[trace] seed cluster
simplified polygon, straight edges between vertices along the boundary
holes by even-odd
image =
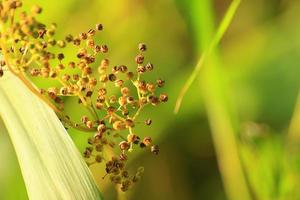
[[[94,132],[93,136],[88,139],[88,146],[83,153],[88,165],[105,162],[106,172],[112,182],[119,185],[121,190],[125,191],[138,181],[144,169],[140,167],[135,174],[130,176],[126,168],[126,163],[132,151],[136,147],[147,149],[157,156],[159,152],[159,147],[153,143],[151,137],[140,138],[139,134],[134,132],[134,127],[139,124],[152,125],[152,120],[138,121],[138,117],[145,106],[151,105],[156,106],[169,100],[167,94],[157,92],[157,88],[162,88],[165,84],[164,80],[159,79],[154,82],[143,81],[143,74],[151,72],[154,68],[153,64],[145,61],[146,45],[142,43],[138,45],[138,55],[134,58],[135,66],[133,70],[125,65],[112,66],[107,54],[109,50],[108,45],[98,42],[95,36],[103,31],[103,24],[97,24],[91,29],[76,36],[69,34],[63,39],[59,40],[55,39],[56,24],[46,25],[40,22],[36,18],[43,10],[38,6],[34,6],[29,13],[16,10],[22,6],[22,0],[1,0],[0,5],[1,28],[0,37],[0,51],[3,56],[0,60],[0,76],[1,78],[7,69],[23,81],[29,88],[55,111],[66,128],[71,127],[87,132]],[[75,122],[64,112],[64,97],[76,98],[79,105],[88,111],[89,115],[84,115]],[[34,77],[57,81],[60,87],[38,88],[29,81]],[[69,58],[62,52],[66,46],[76,50],[73,57]],[[110,90],[111,86],[116,87],[118,92]]]

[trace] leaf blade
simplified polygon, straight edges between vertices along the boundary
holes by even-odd
[[[0,80],[0,113],[8,130],[17,155],[28,193],[29,199],[102,199],[99,191],[88,169],[75,146],[69,136],[53,111],[38,98],[31,93],[16,77],[7,72],[4,77]]]

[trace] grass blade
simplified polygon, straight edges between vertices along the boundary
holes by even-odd
[[[208,48],[207,49],[200,58],[190,77],[188,79],[181,90],[176,102],[176,104],[174,110],[174,114],[178,113],[182,103],[184,97],[186,93],[192,84],[195,80],[207,58],[208,57],[209,57],[212,51],[218,44],[222,38],[229,26],[233,18],[240,3],[240,0],[233,0],[224,17],[221,23]]]

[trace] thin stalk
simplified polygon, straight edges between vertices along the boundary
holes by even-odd
[[[188,79],[181,90],[176,102],[175,108],[174,109],[174,113],[178,113],[182,103],[184,97],[186,93],[199,74],[199,73],[207,58],[209,58],[214,49],[218,44],[221,40],[228,28],[233,18],[240,3],[240,0],[233,0],[231,4],[226,13],[216,33],[211,41],[210,45],[200,58],[190,77]]]

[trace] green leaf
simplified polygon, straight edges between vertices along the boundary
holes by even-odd
[[[87,199],[91,200],[96,199],[102,199],[99,191],[88,168],[65,129],[62,125],[54,112],[37,97],[30,92],[15,76],[8,72],[5,72],[5,76],[0,79],[0,115],[4,122],[8,131],[17,155],[29,198],[34,200],[73,199],[71,200]]]

